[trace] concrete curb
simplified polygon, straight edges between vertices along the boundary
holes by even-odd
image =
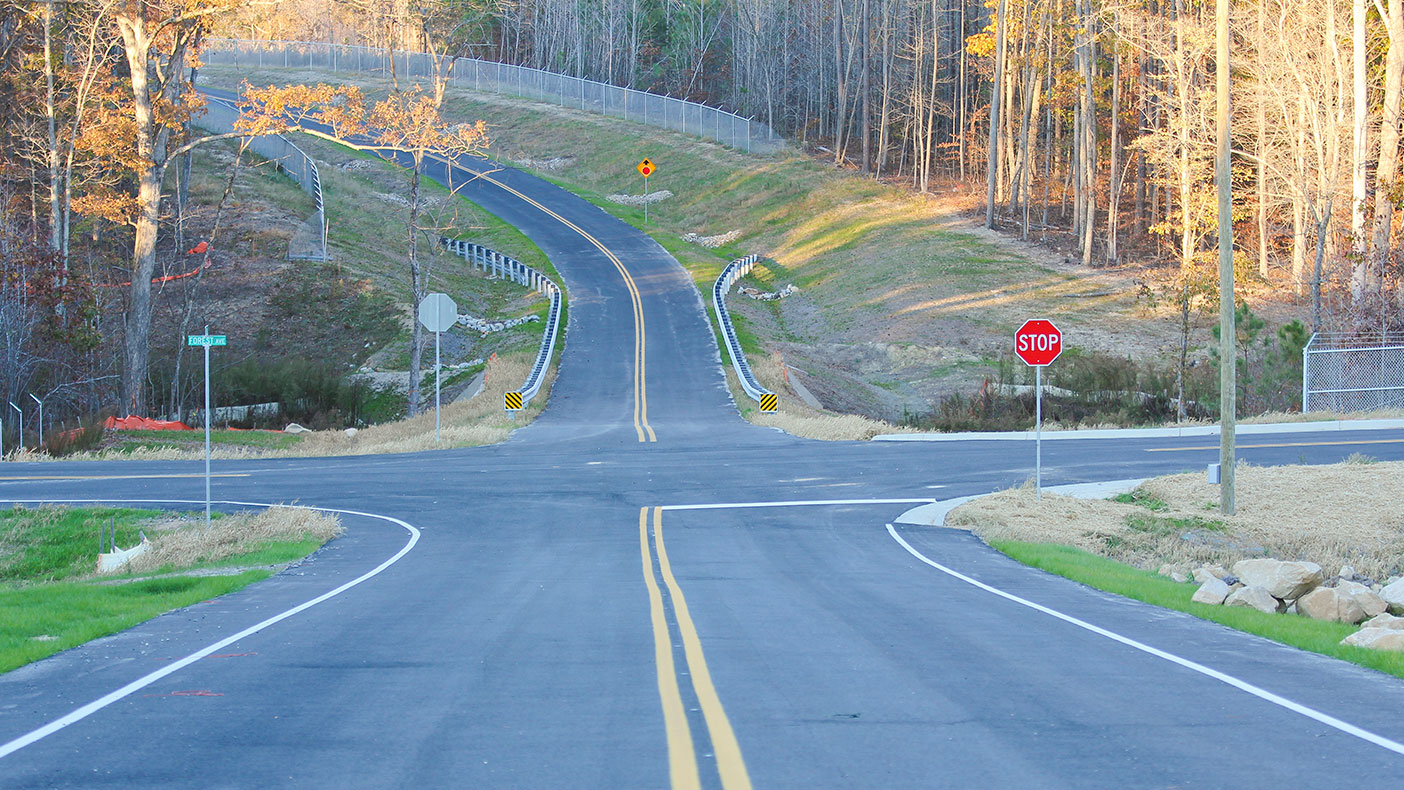
[[[894,519],[894,523],[923,526],[946,527],[945,518],[950,511],[963,504],[986,495],[981,494],[939,501],[910,509]],[[1132,490],[1149,478],[1139,478],[1089,483],[1074,484],[1046,487],[1044,491],[1073,497],[1095,499],[1106,498]]]
[[[1157,438],[1171,437],[1219,436],[1220,425],[1197,425],[1182,427],[1130,429],[1088,429],[1043,431],[1042,440]],[[1404,419],[1344,420],[1312,422],[1238,425],[1236,433],[1240,435],[1404,429]],[[1035,441],[1034,431],[1019,432],[914,433],[910,434],[883,434],[872,437],[872,441],[915,442],[968,441],[975,440],[1012,441]]]

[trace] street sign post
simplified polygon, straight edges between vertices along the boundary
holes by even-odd
[[[644,158],[636,167],[643,177],[644,213],[644,221],[647,225],[648,215],[648,205],[647,201],[648,189],[648,179],[657,169],[650,159]]]
[[[205,443],[205,526],[209,528],[211,519],[211,469],[210,465],[211,401],[210,372],[210,347],[215,346],[227,346],[227,339],[226,335],[210,335],[207,324],[203,335],[187,335],[187,346],[203,346],[204,368],[204,421]]]
[[[1062,333],[1052,322],[1045,319],[1032,319],[1024,323],[1015,333],[1015,354],[1028,365],[1033,366],[1036,372],[1035,390],[1036,394],[1036,497],[1041,500],[1041,404],[1042,396],[1041,373],[1042,368],[1052,363],[1062,352]]]
[[[440,335],[454,326],[458,319],[457,306],[446,293],[431,293],[419,304],[419,320],[424,327],[435,334],[435,443],[440,441],[441,373],[440,354]],[[412,386],[419,386],[419,382],[412,382]]]

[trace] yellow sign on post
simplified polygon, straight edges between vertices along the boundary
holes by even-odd
[[[763,412],[775,412],[778,407],[778,396],[773,393],[766,393],[761,395],[760,402],[760,410]]]
[[[505,394],[505,410],[512,411],[523,409],[522,400],[522,393],[518,391],[510,391]]]
[[[646,180],[657,169],[650,159],[645,158],[637,165],[637,169],[643,176]]]

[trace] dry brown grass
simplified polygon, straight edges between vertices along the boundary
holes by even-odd
[[[435,442],[432,399],[427,411],[413,418],[368,427],[349,437],[342,429],[304,433],[300,442],[289,448],[274,450],[253,447],[231,446],[213,448],[212,459],[286,458],[399,453],[491,444],[505,440],[512,431],[532,421],[540,413],[548,399],[555,374],[554,367],[548,374],[545,383],[528,408],[509,419],[503,409],[505,392],[521,387],[535,360],[534,352],[500,356],[488,363],[483,391],[472,400],[444,405],[441,414],[441,442]],[[106,451],[82,453],[56,458],[27,450],[12,459],[24,461],[75,460],[191,460],[203,458],[203,447],[195,448],[138,448],[129,452]]]
[[[206,528],[203,520],[192,522],[188,519],[169,519],[152,524],[151,549],[132,560],[123,568],[124,572],[149,572],[163,567],[186,568],[202,563],[214,562],[253,551],[272,541],[298,541],[312,539],[325,543],[343,532],[339,519],[334,515],[303,508],[274,506],[257,513],[241,513],[225,516]]]
[[[1139,489],[1145,496],[1165,502],[1169,508],[1156,513],[1141,505],[1072,498],[1046,492],[1039,502],[1031,486],[1007,490],[963,504],[947,516],[948,525],[968,526],[985,541],[1007,540],[1070,545],[1143,568],[1156,569],[1163,563],[1222,564],[1226,566],[1252,555],[1317,562],[1330,574],[1346,564],[1379,581],[1404,571],[1404,510],[1399,503],[1399,492],[1404,489],[1404,462],[1376,463],[1347,462],[1328,466],[1261,467],[1239,465],[1234,517],[1218,514],[1219,488],[1207,483],[1203,472],[1149,479]],[[1130,516],[1180,520],[1155,522],[1136,530],[1127,521]]]
[[[867,440],[878,434],[912,432],[909,429],[859,415],[834,413],[810,408],[794,395],[784,381],[780,365],[774,358],[749,356],[748,360],[758,381],[768,389],[779,394],[777,413],[762,413],[756,407],[745,411],[746,418],[756,425],[777,428],[793,435],[805,438],[834,441]],[[744,406],[754,403],[740,386],[732,368],[728,363],[726,369],[727,380],[736,402]]]

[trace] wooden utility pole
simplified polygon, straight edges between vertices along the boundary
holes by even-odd
[[[1233,244],[1230,157],[1229,0],[1216,0],[1217,163],[1219,276],[1220,294],[1220,327],[1221,435],[1220,458],[1221,486],[1221,513],[1233,516],[1235,509],[1236,366],[1234,295]]]

